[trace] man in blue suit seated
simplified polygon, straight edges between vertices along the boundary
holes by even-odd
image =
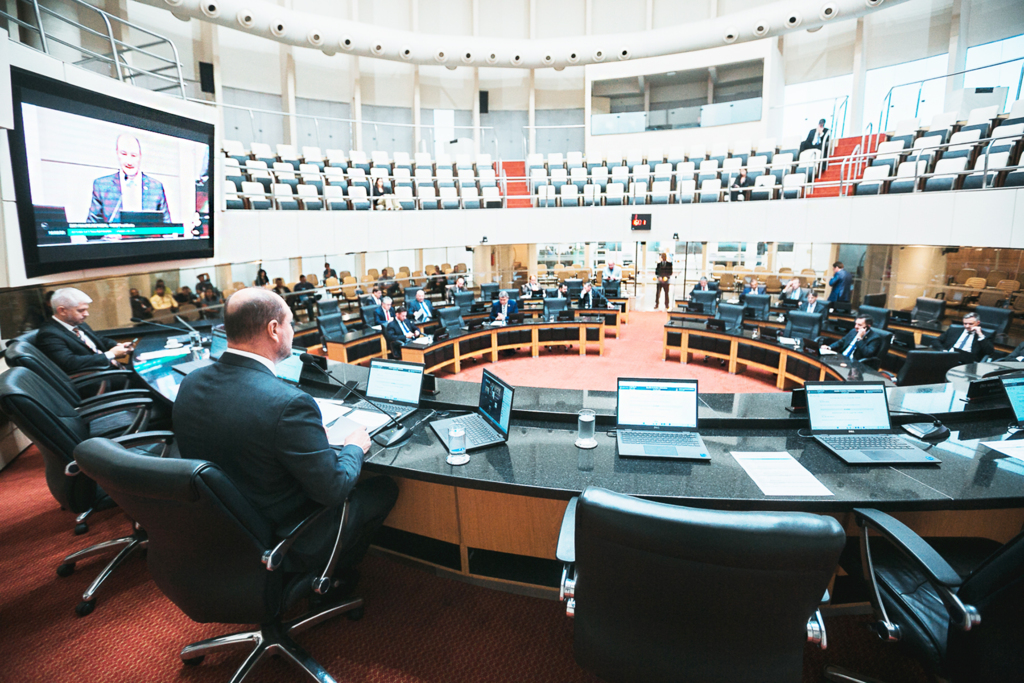
[[[344,501],[349,500],[346,540],[337,561],[333,583],[345,583],[335,595],[350,594],[359,573],[354,569],[370,545],[371,540],[397,500],[398,486],[387,476],[360,480],[361,466],[371,442],[364,428],[352,432],[337,449],[329,443],[319,408],[310,394],[275,377],[275,364],[290,356],[293,336],[292,313],[284,300],[272,291],[246,287],[230,297],[225,308],[225,327],[228,348],[216,362],[193,372],[182,381],[174,408],[175,436],[182,458],[211,462],[220,467],[275,532],[284,534],[320,506],[333,508],[297,537],[282,567],[287,572],[315,571],[324,568],[335,544]]]
[[[807,299],[798,306],[798,311],[812,313],[820,314],[827,310],[827,304],[819,301],[817,295],[812,290],[807,294]]]
[[[852,275],[844,269],[844,264],[840,261],[836,261],[833,265],[833,275],[828,284],[832,288],[828,298],[828,302],[850,302],[852,286]]]
[[[864,316],[856,318],[854,328],[847,333],[841,340],[830,345],[820,347],[824,349],[828,349],[854,360],[860,361],[874,358],[878,356],[882,345],[883,335],[872,329],[872,318]]]
[[[510,300],[507,292],[503,291],[499,294],[499,299],[492,304],[492,308],[488,319],[492,322],[507,322],[509,316],[518,313],[518,308],[515,301]]]
[[[744,296],[748,294],[756,294],[758,295],[765,294],[766,290],[766,286],[760,284],[757,277],[753,277],[751,280],[749,285],[745,285],[742,293]]]
[[[117,138],[116,151],[119,167],[118,172],[94,180],[91,204],[86,222],[91,223],[119,222],[122,212],[160,212],[162,223],[168,224],[172,221],[163,185],[157,180],[141,172],[141,146],[139,140],[130,134],[122,134]]]
[[[396,359],[401,359],[401,346],[408,341],[410,341],[422,335],[422,333],[416,325],[407,319],[407,311],[403,306],[396,309],[393,319],[384,329],[384,334],[393,355]]]
[[[379,308],[377,308],[375,315],[377,325],[384,329],[395,318],[395,314],[392,308],[393,300],[389,297],[384,297]]]
[[[431,320],[435,317],[435,312],[430,301],[426,299],[424,291],[421,289],[415,293],[415,301],[408,305],[413,314],[415,321],[421,324]]]
[[[593,288],[591,282],[586,282],[583,286],[578,302],[579,309],[593,309],[599,302],[600,297],[593,292]]]

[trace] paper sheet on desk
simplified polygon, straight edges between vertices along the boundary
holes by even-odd
[[[981,445],[986,446],[991,449],[1003,454],[1017,459],[1024,460],[1024,440],[1012,440],[1008,441],[995,441],[981,442]]]
[[[135,359],[141,362],[161,358],[167,358],[189,354],[191,350],[187,347],[180,347],[178,348],[166,349],[138,354]]]
[[[315,400],[320,410],[325,428],[330,426],[339,418],[349,413],[351,409],[338,402],[325,399],[316,398]]]
[[[385,424],[389,419],[386,415],[376,412],[356,409],[346,416],[346,418],[367,427],[367,430],[371,432]]]
[[[787,452],[731,452],[734,458],[766,496],[780,495],[793,496],[830,496],[834,494],[829,490]]]

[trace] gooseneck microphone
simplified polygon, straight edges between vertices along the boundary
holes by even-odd
[[[187,330],[160,323],[150,321],[135,317],[133,317],[129,320],[134,323],[143,324],[166,329],[171,330],[179,334],[186,333],[186,334],[190,331]]]
[[[393,431],[390,437],[383,440],[377,440],[381,433],[379,433],[372,438],[374,442],[386,448],[391,447],[410,436],[411,432],[389,413],[353,387],[339,380],[327,371],[320,367],[317,356],[308,353],[300,354],[300,360],[305,366],[313,368],[318,372],[339,385],[349,394],[353,394],[383,414],[394,427]]]

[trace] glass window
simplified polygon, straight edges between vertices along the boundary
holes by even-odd
[[[948,54],[942,54],[927,58],[867,71],[865,83],[864,124],[872,123],[874,132],[892,130],[900,120],[919,118],[922,124],[926,124],[932,116],[943,112],[945,92],[945,80],[940,78],[922,83],[921,80],[942,76],[946,73]]]
[[[783,118],[783,137],[805,136],[810,129],[815,127],[819,119],[824,118],[829,122],[828,126],[833,132],[833,137],[845,135],[849,98],[852,91],[853,75],[842,76],[786,86],[784,95]]]
[[[1009,89],[1002,111],[1004,114],[1010,110],[1012,103],[1021,97],[1021,83],[1024,72],[1024,34],[1010,38],[968,48],[966,54],[966,69],[973,69],[1010,60],[1017,60],[1010,63],[970,72],[964,75],[964,88],[989,87],[1005,87]]]
[[[444,146],[446,142],[456,138],[455,129],[455,114],[454,110],[447,110],[435,109],[433,112],[433,135],[435,148],[434,153],[435,157],[445,152]]]

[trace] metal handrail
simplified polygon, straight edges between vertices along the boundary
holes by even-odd
[[[879,120],[879,128],[880,132],[888,128],[888,114],[892,104],[892,94],[895,89],[915,84],[919,84],[919,93],[915,113],[916,117],[919,108],[921,91],[925,82],[944,79],[1019,61],[1024,60],[1024,56],[1004,61],[929,78],[909,82],[892,86],[882,100],[883,107],[880,111]],[[1024,80],[1024,64],[1022,64],[1021,77],[1018,87],[1017,99],[1020,99],[1021,91],[1021,84]]]

